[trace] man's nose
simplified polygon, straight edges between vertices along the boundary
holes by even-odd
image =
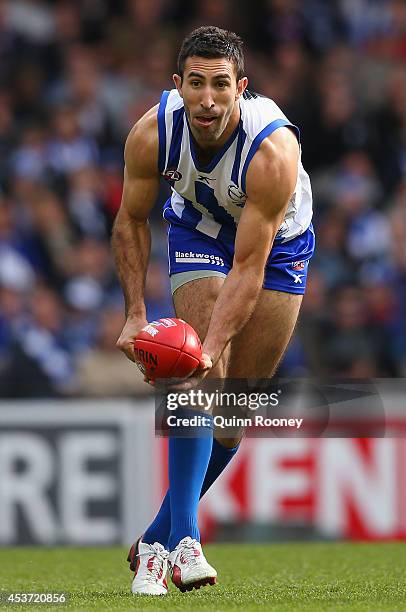
[[[205,88],[203,92],[202,91],[201,105],[204,110],[209,110],[214,107],[215,103],[212,92],[210,88]]]

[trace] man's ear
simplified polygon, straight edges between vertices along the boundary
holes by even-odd
[[[173,78],[172,76],[176,89],[177,89],[180,96],[183,97],[181,87],[182,89],[182,78],[181,76],[177,74],[173,74]]]
[[[248,85],[248,81],[247,77],[243,77],[238,81],[237,85],[236,100],[240,98],[243,94]]]

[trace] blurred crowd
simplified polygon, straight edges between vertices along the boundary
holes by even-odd
[[[123,300],[112,261],[109,242],[113,222],[121,199],[124,140],[133,123],[159,99],[162,89],[171,88],[178,47],[184,35],[198,25],[213,24],[237,31],[244,39],[249,88],[273,98],[302,130],[303,162],[311,176],[314,192],[317,251],[310,268],[308,289],[297,331],[280,369],[281,374],[361,377],[406,376],[406,93],[406,0],[250,0],[80,0],[0,0],[0,397],[22,397],[129,394],[146,388],[136,368],[114,347],[123,323]],[[161,206],[168,194],[164,184],[152,216],[153,248],[146,289],[148,320],[174,314],[167,276],[165,225],[161,219]]]

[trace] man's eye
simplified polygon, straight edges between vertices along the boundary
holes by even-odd
[[[220,88],[224,88],[227,87],[227,83],[225,82],[218,82],[217,86]]]
[[[200,84],[200,82],[198,81],[192,81],[191,83],[192,87],[198,87]]]

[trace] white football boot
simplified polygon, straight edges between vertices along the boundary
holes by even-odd
[[[190,591],[194,588],[198,589],[202,586],[208,585],[214,585],[216,582],[217,572],[207,561],[203,553],[201,545],[198,541],[188,536],[181,540],[174,550],[170,554],[168,560],[168,564],[171,575],[172,581],[182,592]]]
[[[130,564],[130,569],[135,572],[131,590],[133,594],[150,595],[166,595],[168,591],[166,577],[168,565],[167,561],[169,553],[162,545],[156,542],[153,545],[142,542],[141,537],[131,548],[128,555],[127,560]]]

